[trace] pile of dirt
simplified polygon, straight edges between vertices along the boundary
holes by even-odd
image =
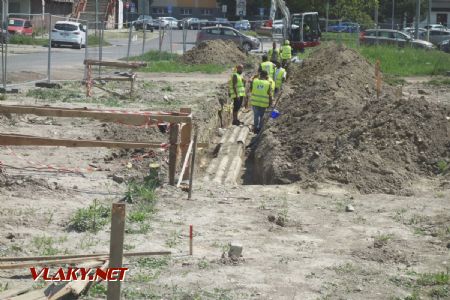
[[[247,57],[245,53],[243,53],[235,43],[230,41],[229,42],[221,40],[211,40],[209,41],[205,41],[201,43],[197,46],[186,52],[182,57],[182,61],[187,64],[214,64],[225,65],[245,63]]]
[[[278,106],[282,115],[271,123],[263,133],[261,140],[254,154],[254,177],[256,182],[267,184],[279,184],[297,181],[323,181],[330,180],[352,185],[364,193],[382,192],[392,194],[409,194],[412,182],[422,176],[432,176],[442,171],[442,165],[450,161],[450,107],[427,102],[424,98],[408,98],[397,96],[393,87],[384,84],[382,94],[378,100],[376,96],[374,67],[356,51],[334,45],[330,45],[315,52],[301,67],[293,66],[286,92]]]

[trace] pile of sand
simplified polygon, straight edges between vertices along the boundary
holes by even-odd
[[[293,66],[288,90],[280,101],[279,109],[283,114],[267,127],[255,152],[255,173],[257,182],[269,184],[316,180],[321,181],[331,180],[354,186],[364,193],[382,192],[393,194],[409,194],[412,182],[422,176],[433,176],[439,172],[438,163],[442,161],[450,162],[450,107],[431,103],[419,98],[406,99],[396,95],[393,88],[384,83],[382,95],[378,100],[375,91],[374,67],[354,50],[331,45],[318,50],[305,63],[303,67]]]
[[[189,64],[216,64],[225,65],[245,63],[247,57],[245,53],[240,50],[238,46],[234,43],[230,41],[216,40],[212,40],[210,41],[206,41],[201,43],[197,46],[186,52],[181,58],[184,63]]]

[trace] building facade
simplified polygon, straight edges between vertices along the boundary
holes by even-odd
[[[445,26],[450,27],[450,0],[434,0],[432,1],[431,14],[431,18],[430,23],[433,23],[445,25]]]
[[[150,15],[155,18],[160,17],[171,16],[178,19],[189,17],[194,17],[202,19],[209,19],[221,16],[221,14],[219,6],[216,0],[153,0],[150,6],[148,0],[137,0],[137,9],[140,14],[143,10],[145,15]]]

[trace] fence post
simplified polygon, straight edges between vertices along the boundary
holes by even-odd
[[[101,25],[102,25],[100,29],[99,49],[99,60],[101,63],[102,59],[103,44],[104,32],[104,27],[106,22],[102,22]],[[100,78],[101,74],[101,65],[99,65],[99,70],[98,68],[99,76]]]
[[[86,22],[86,28],[85,33],[86,37],[85,44],[85,60],[89,59],[88,58],[88,47],[89,31],[88,33],[89,22]],[[85,80],[87,79],[87,65],[85,65],[84,81]]]
[[[129,61],[130,51],[131,44],[132,28],[133,27],[130,23],[128,24],[129,28],[128,44],[127,53],[127,61],[126,59],[127,63]]]
[[[145,51],[146,35],[146,30],[147,24],[144,18],[143,21],[143,35],[142,52],[142,56],[144,55]],[[142,59],[143,60],[144,60],[143,56]]]
[[[47,83],[50,83],[51,81],[51,51],[52,45],[51,41],[52,33],[52,18],[51,14],[48,14],[49,18],[49,26],[48,30],[49,34],[48,43],[48,55],[47,74]]]
[[[175,185],[175,178],[177,161],[178,143],[178,124],[176,123],[172,123],[170,124],[169,151],[169,184],[171,185]]]
[[[173,53],[172,40],[172,30],[173,32],[172,27],[169,22],[170,37],[170,52]]]
[[[159,56],[160,56],[159,58],[161,59],[162,42],[162,38],[163,38],[161,30],[161,19],[159,22],[159,31],[158,29],[159,37],[159,42],[158,40],[159,44],[158,42],[159,46]]]
[[[109,268],[122,268],[123,252],[124,236],[126,209],[126,204],[122,203],[112,203],[111,224],[110,245],[109,264]],[[120,292],[121,284],[120,280],[114,281],[109,280],[107,286],[107,300],[120,300]]]

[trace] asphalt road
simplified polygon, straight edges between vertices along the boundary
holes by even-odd
[[[28,71],[42,73],[46,73],[48,62],[48,48],[44,47],[32,50],[27,52],[24,46],[24,51],[21,52],[14,49],[8,54],[7,65],[7,72],[24,72]],[[78,69],[83,67],[83,61],[86,55],[85,49],[59,48],[51,48],[51,70],[62,69]],[[120,39],[113,39],[107,40],[112,46],[103,47],[102,52],[102,59],[119,59],[127,56],[128,48],[128,38],[122,38]],[[170,43],[170,35],[167,31],[162,46],[163,51],[171,51],[170,45],[172,44],[172,51],[182,53],[183,48],[182,39],[182,31],[178,30],[172,30],[172,43]],[[140,55],[142,52],[143,38],[137,36],[131,41],[130,56]],[[145,52],[153,49],[157,50],[159,46],[158,32],[156,32],[156,38],[154,33],[151,39],[146,40],[145,47]],[[194,46],[197,31],[189,30],[187,36],[187,40],[186,49],[188,50]],[[99,47],[88,47],[88,58],[93,59],[98,59],[100,54]]]

